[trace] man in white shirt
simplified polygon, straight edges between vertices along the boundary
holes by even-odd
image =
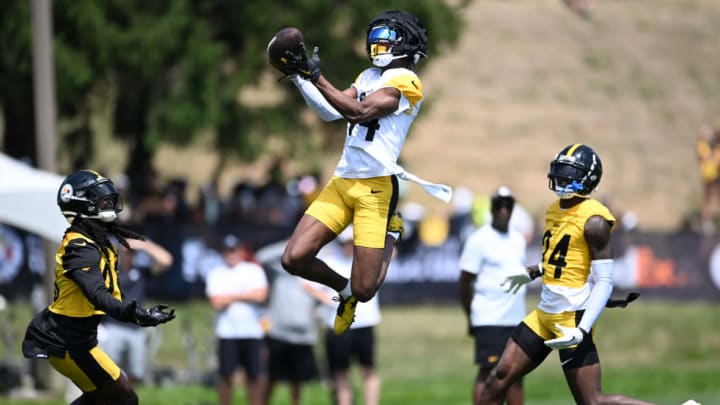
[[[525,287],[521,286],[517,294],[507,294],[501,285],[507,277],[524,270],[526,243],[523,235],[509,226],[515,200],[509,188],[502,186],[491,196],[491,222],[474,231],[465,241],[459,262],[461,271],[459,282],[459,291],[461,303],[468,318],[469,331],[475,340],[475,362],[479,367],[473,390],[473,403],[477,403],[483,388],[483,383],[502,355],[503,349],[514,328],[526,316],[525,301]],[[507,400],[508,405],[523,404],[523,394],[522,380],[518,380],[508,389]]]
[[[217,389],[221,405],[230,405],[232,401],[232,376],[240,366],[245,370],[247,398],[250,405],[263,405],[266,380],[266,374],[263,359],[264,331],[261,320],[264,314],[268,291],[267,279],[263,268],[252,260],[252,254],[249,247],[232,234],[223,239],[223,256],[227,265],[212,269],[206,278],[206,294],[217,315],[215,333],[218,339],[219,380]]]

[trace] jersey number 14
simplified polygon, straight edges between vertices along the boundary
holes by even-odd
[[[542,262],[555,266],[553,278],[558,279],[561,277],[562,269],[567,265],[566,258],[570,242],[571,236],[568,234],[563,235],[561,239],[557,242],[552,251],[546,261],[546,254],[548,253],[550,246],[551,235],[550,231],[546,231],[543,236],[543,245]]]

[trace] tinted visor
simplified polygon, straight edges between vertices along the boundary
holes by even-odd
[[[87,199],[91,201],[100,211],[109,210],[113,210],[116,212],[120,212],[123,207],[122,199],[120,197],[113,183],[109,181],[105,181],[99,183],[88,190],[86,194]]]
[[[397,32],[393,29],[387,26],[378,26],[371,30],[368,36],[368,43],[372,44],[380,42],[394,42],[397,38]]]
[[[568,163],[552,162],[550,170],[549,177],[555,178],[566,179],[573,179],[580,180],[584,178],[586,174],[586,170]]]
[[[397,32],[388,26],[380,26],[372,29],[369,34],[368,39],[368,45],[370,57],[374,58],[379,55],[390,53],[393,45],[397,37]]]

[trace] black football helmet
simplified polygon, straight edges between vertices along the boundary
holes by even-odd
[[[550,170],[548,174],[549,184],[549,188],[555,192],[559,197],[565,199],[577,196],[586,197],[597,188],[602,176],[602,164],[599,156],[593,149],[586,145],[582,144],[573,144],[562,149],[550,163]]]
[[[76,217],[101,220],[103,222],[114,222],[117,218],[117,213],[122,212],[123,205],[122,201],[113,182],[109,179],[94,171],[88,170],[80,170],[69,175],[62,183],[58,192],[57,203],[62,213],[71,224]]]
[[[428,43],[427,32],[421,21],[411,13],[399,10],[388,10],[375,17],[368,26],[367,33],[366,51],[369,58],[375,66],[384,67],[390,64],[393,60],[408,57],[413,66],[422,58],[427,56],[427,49]]]

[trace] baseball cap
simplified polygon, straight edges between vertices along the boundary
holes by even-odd
[[[228,250],[236,248],[240,246],[241,242],[239,238],[232,234],[228,234],[223,238],[222,245],[223,249]]]
[[[496,204],[503,203],[507,204],[511,207],[514,205],[515,199],[510,188],[504,185],[502,185],[492,194],[491,199],[491,207],[495,207]]]

